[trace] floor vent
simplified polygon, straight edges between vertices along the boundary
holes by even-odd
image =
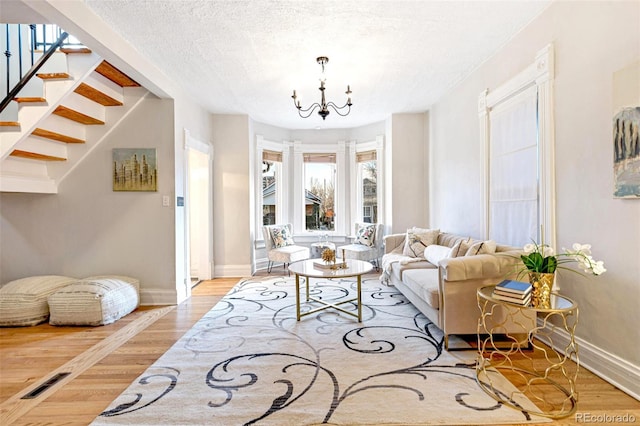
[[[59,373],[54,376],[50,379],[27,394],[20,398],[22,399],[32,399],[38,397],[39,395],[65,377],[71,374],[70,372],[65,372],[63,373]]]

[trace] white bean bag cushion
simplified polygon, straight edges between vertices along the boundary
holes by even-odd
[[[139,304],[138,290],[135,285],[122,279],[110,277],[112,278],[97,278],[85,279],[65,287],[52,294],[48,301],[51,314],[49,320],[50,325],[87,325],[91,326],[104,325],[112,323],[133,311]]]
[[[86,281],[91,280],[110,279],[114,279],[118,280],[123,281],[130,284],[135,287],[136,292],[138,299],[138,305],[135,307],[139,306],[140,299],[139,295],[140,295],[139,287],[140,288],[139,280],[135,278],[127,276],[119,275],[101,275],[97,276],[93,276],[87,277],[82,280]]]
[[[0,288],[0,326],[32,326],[44,322],[48,319],[50,313],[47,300],[50,295],[62,288],[78,281],[77,278],[53,275],[48,275],[44,276],[37,276],[24,278],[9,282]]]

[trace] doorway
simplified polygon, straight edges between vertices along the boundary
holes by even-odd
[[[213,279],[213,244],[212,227],[213,223],[212,212],[212,149],[210,145],[191,138],[187,132],[186,154],[188,167],[187,180],[188,246],[189,274],[192,287],[203,280]]]

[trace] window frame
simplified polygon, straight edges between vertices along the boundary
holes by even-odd
[[[256,135],[256,150],[255,173],[256,177],[255,181],[256,195],[255,210],[256,226],[255,235],[259,236],[258,240],[262,240],[263,212],[263,206],[262,172],[263,152],[266,151],[280,152],[282,159],[279,167],[276,168],[275,178],[276,184],[276,215],[275,219],[276,223],[289,223],[288,214],[289,198],[284,194],[288,194],[290,187],[289,177],[290,175],[289,157],[290,145],[287,141],[277,142],[265,140],[262,135]]]
[[[335,154],[336,176],[334,199],[335,221],[333,231],[322,231],[330,236],[339,235],[345,235],[345,227],[348,219],[345,217],[346,209],[344,200],[345,194],[345,149],[346,145],[344,141],[340,141],[336,144],[304,144],[300,141],[293,141],[293,148],[294,152],[293,159],[293,166],[295,179],[293,181],[293,229],[294,235],[310,234],[314,232],[306,229],[305,212],[304,154]]]
[[[537,104],[538,126],[537,132],[538,142],[538,185],[539,203],[538,207],[539,229],[538,242],[542,242],[556,248],[555,158],[553,87],[554,83],[554,44],[549,44],[536,53],[534,61],[522,71],[498,87],[492,90],[487,89],[480,93],[478,100],[478,111],[480,122],[480,135],[482,150],[482,179],[484,191],[482,195],[483,215],[482,220],[484,227],[483,238],[488,239],[490,235],[490,200],[489,163],[491,130],[490,115],[492,109],[516,94],[530,87],[536,87],[538,98]]]
[[[362,152],[371,151],[376,151],[376,161],[377,175],[376,184],[377,206],[377,219],[376,223],[384,223],[384,219],[382,216],[384,213],[384,150],[384,137],[381,135],[372,141],[358,143],[353,141],[350,146],[350,168],[353,172],[351,175],[351,218],[353,223],[360,223],[364,222],[364,210],[362,189],[363,187],[363,174],[359,166],[357,159],[357,154]]]

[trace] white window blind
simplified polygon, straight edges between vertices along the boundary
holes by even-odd
[[[537,107],[537,88],[534,86],[513,96],[493,108],[489,114],[490,121],[489,180],[489,237],[499,242],[516,246],[522,246],[533,241],[538,241],[539,217],[538,170],[538,130]]]
[[[263,150],[263,161],[276,162],[282,162],[282,153],[280,152],[271,151],[267,150]]]
[[[361,162],[365,162],[376,161],[376,153],[375,149],[370,151],[356,152],[356,162],[361,163]]]

